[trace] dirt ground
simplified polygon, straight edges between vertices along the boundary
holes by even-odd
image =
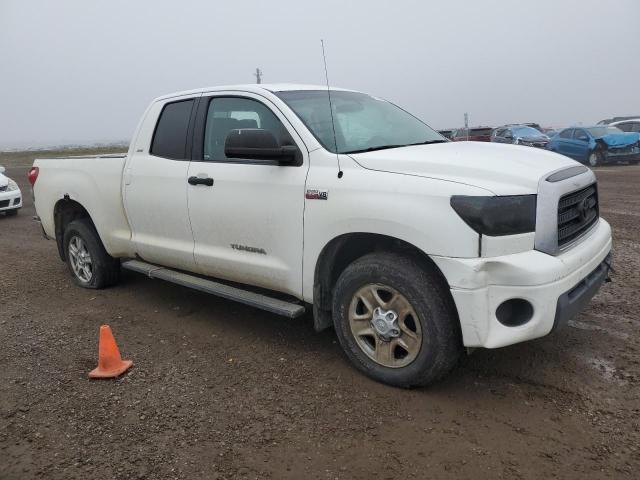
[[[25,206],[15,218],[0,216],[0,479],[246,479],[551,478],[576,479],[637,478],[640,461],[640,166],[610,166],[597,169],[603,215],[614,227],[616,273],[613,283],[605,285],[586,310],[563,330],[542,339],[502,349],[474,351],[447,379],[428,389],[402,390],[378,384],[360,375],[346,362],[332,331],[315,334],[309,317],[290,320],[126,271],[119,286],[96,292],[74,287],[52,241],[46,241],[31,218],[34,212],[25,175],[35,155],[26,153],[0,154],[0,162],[25,191]],[[89,381],[86,373],[96,365],[98,330],[101,323],[110,323],[124,357],[134,361],[133,369],[116,381]]]

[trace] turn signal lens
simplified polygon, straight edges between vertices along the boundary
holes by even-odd
[[[32,167],[29,171],[27,175],[28,180],[32,187],[33,187],[37,179],[39,172],[39,167]]]

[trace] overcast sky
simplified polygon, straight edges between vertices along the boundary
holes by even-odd
[[[615,115],[640,114],[640,0],[597,0],[365,1],[319,1],[283,0],[259,1],[61,0],[56,1],[0,0],[0,148],[128,140],[148,102],[157,96],[174,91],[205,86],[254,82],[253,72],[258,65],[264,72],[263,82],[324,83],[320,38],[325,40],[331,84],[363,91],[395,101],[436,128],[461,126],[464,112],[469,112],[473,126],[532,121],[551,126],[594,122]]]

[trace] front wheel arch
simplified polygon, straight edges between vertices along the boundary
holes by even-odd
[[[333,238],[322,249],[315,264],[313,296],[314,327],[317,332],[333,326],[332,311],[334,287],[340,275],[351,263],[368,254],[376,252],[396,253],[410,257],[423,268],[433,271],[447,287],[448,294],[453,302],[448,283],[443,273],[427,253],[410,243],[388,235],[364,232],[342,234]]]

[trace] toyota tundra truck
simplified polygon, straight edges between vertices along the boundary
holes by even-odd
[[[450,371],[468,347],[496,348],[545,336],[582,310],[608,277],[612,244],[610,225],[600,217],[596,177],[590,169],[554,152],[508,145],[476,142],[450,142],[417,118],[389,101],[355,91],[314,86],[265,84],[198,89],[154,99],[140,120],[127,154],[36,160],[29,173],[38,217],[45,236],[56,241],[59,254],[79,287],[99,289],[118,283],[122,268],[241,302],[292,318],[311,311],[316,331],[333,327],[346,355],[356,368],[380,382],[404,387],[429,385]]]

